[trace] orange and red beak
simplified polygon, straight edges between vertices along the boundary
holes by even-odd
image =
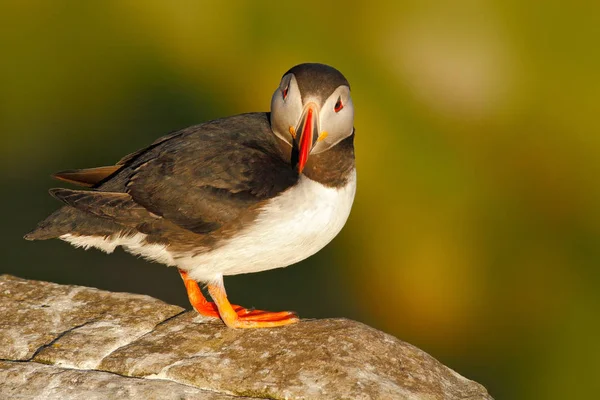
[[[305,166],[312,148],[316,143],[319,137],[318,116],[318,107],[313,103],[308,103],[305,107],[296,130],[300,134],[296,138],[295,142],[298,152],[298,172],[301,173]]]

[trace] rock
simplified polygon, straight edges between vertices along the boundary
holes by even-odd
[[[492,399],[482,386],[461,376],[416,347],[360,323],[343,319],[303,320],[298,324],[273,329],[247,330],[229,330],[218,320],[206,318],[146,296],[102,291],[96,289],[25,280],[4,275],[0,279],[0,344],[0,398],[24,397],[29,398],[91,399],[100,398],[220,399],[243,398],[294,399]]]
[[[112,293],[90,288],[60,285],[37,281],[30,281],[3,275],[0,279],[0,313],[3,317],[0,321],[0,342],[7,345],[0,347],[0,358],[11,360],[29,360],[35,355],[38,360],[42,362],[47,359],[46,354],[54,354],[47,362],[73,368],[92,369],[106,356],[116,349],[153,330],[156,325],[175,315],[182,313],[183,309],[146,296],[123,293]],[[61,347],[61,352],[53,352],[53,348]]]
[[[0,395],[2,399],[26,399],[55,400],[74,399],[97,400],[116,399],[207,400],[225,400],[240,399],[240,397],[216,393],[168,381],[145,379],[133,379],[102,371],[68,369],[36,363],[29,363],[0,361]]]

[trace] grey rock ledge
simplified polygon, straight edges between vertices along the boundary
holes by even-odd
[[[304,320],[297,324],[281,328],[257,330],[230,330],[217,320],[204,318],[196,314],[147,296],[124,293],[113,293],[91,288],[28,280],[2,274],[0,283],[0,398],[49,399],[213,399],[422,399],[492,399],[484,387],[461,376],[416,347],[360,323],[343,319]]]

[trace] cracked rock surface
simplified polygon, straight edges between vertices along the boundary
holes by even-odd
[[[282,399],[492,399],[482,386],[461,376],[416,347],[360,323],[343,319],[303,320],[298,324],[273,329],[245,330],[229,330],[218,320],[204,318],[147,296],[102,291],[97,289],[26,280],[2,274],[0,283],[0,398],[79,399],[131,398],[136,399],[235,399],[243,398]]]

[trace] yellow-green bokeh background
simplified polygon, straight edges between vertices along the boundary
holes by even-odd
[[[73,249],[59,241],[28,243],[20,237],[59,205],[45,191],[56,184],[47,176],[61,169],[107,165],[167,132],[214,118],[250,111],[266,111],[281,74],[298,62],[319,61],[338,67],[350,80],[356,112],[356,145],[359,185],[353,213],[341,235],[321,253],[291,268],[226,279],[230,297],[240,304],[270,309],[295,309],[304,317],[348,317],[362,321],[421,347],[462,374],[483,383],[497,399],[587,399],[599,394],[600,350],[600,184],[600,5],[596,2],[449,1],[437,2],[318,2],[86,1],[15,1],[0,2],[0,188],[2,260],[0,270],[24,277],[149,294],[186,306],[185,292],[176,271],[119,253],[110,255]]]

